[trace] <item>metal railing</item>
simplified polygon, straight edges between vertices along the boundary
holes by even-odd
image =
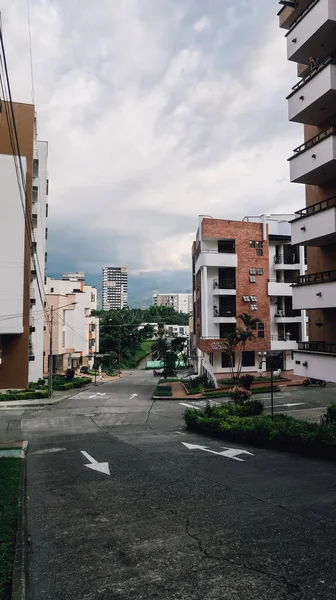
[[[274,263],[277,264],[299,264],[300,260],[298,256],[294,253],[292,254],[278,254],[274,256]]]
[[[327,271],[321,272],[305,275],[298,277],[296,285],[307,285],[311,284],[320,283],[332,282],[336,281],[336,270]]]
[[[294,318],[299,317],[301,316],[301,312],[300,310],[288,309],[284,311],[280,310],[278,310],[275,315],[275,318]]]
[[[214,280],[213,283],[213,288],[214,290],[219,289],[217,290],[235,289],[236,287],[236,282],[233,280],[226,280],[219,282],[216,280]]]
[[[293,150],[294,155],[287,160],[291,161],[299,155],[318,144],[322,141],[328,138],[333,135],[336,135],[336,128],[332,126],[316,135],[311,138]]]
[[[334,354],[336,355],[336,344],[332,344],[324,342],[299,342],[298,347],[299,350],[314,352]]]
[[[329,56],[321,62],[317,67],[312,70],[299,81],[296,85],[292,87],[292,92],[287,96],[287,100],[293,96],[299,90],[303,87],[319,73],[323,70],[330,64],[336,64],[336,59],[331,56]]]
[[[235,317],[236,313],[236,312],[232,310],[222,311],[218,310],[220,309],[214,309],[213,314],[214,317],[219,318],[228,318]]]
[[[293,30],[305,17],[315,6],[319,1],[320,0],[312,0],[312,1],[309,5],[297,18],[292,24],[289,30],[285,36],[286,38]]]
[[[30,315],[29,318],[29,325],[30,327],[34,327],[35,325],[35,320],[34,316]]]
[[[295,212],[298,216],[296,220],[301,219],[326,210],[330,208],[336,207],[336,195],[327,199],[321,201]]]
[[[280,341],[287,342],[292,341],[296,342],[299,340],[296,340],[294,336],[287,334],[283,334],[285,335],[272,335],[271,338],[272,341]]]
[[[36,297],[36,293],[35,288],[31,287],[30,288],[30,299],[35,299]]]

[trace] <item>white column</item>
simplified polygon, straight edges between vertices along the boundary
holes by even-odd
[[[202,294],[201,298],[202,304],[202,335],[208,338],[209,332],[209,325],[208,321],[209,317],[208,310],[208,275],[207,266],[202,267]]]
[[[301,320],[302,340],[303,342],[308,341],[307,331],[306,318],[307,315],[306,310],[302,310],[301,313]],[[304,246],[299,246],[299,250],[300,270],[300,276],[304,275],[306,271],[305,258],[304,259],[305,250]]]

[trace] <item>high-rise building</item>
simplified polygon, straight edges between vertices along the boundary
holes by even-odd
[[[286,370],[293,369],[293,351],[298,348],[298,342],[306,339],[306,316],[304,311],[294,310],[292,303],[292,282],[305,273],[305,262],[304,251],[292,246],[290,234],[290,215],[263,215],[259,217],[246,217],[242,222],[200,217],[199,229],[193,247],[193,284],[194,292],[193,345],[192,360],[199,373],[206,372],[213,380],[230,371],[229,359],[225,349],[225,339],[241,325],[239,315],[246,313],[261,320],[256,327],[253,341],[248,341],[242,355],[239,349],[234,353],[235,363],[242,359],[242,372],[255,372],[261,369],[258,352],[271,352],[276,355],[279,368]],[[268,358],[262,369],[268,368]]]
[[[36,381],[43,376],[44,298],[44,287],[46,252],[48,201],[47,159],[48,151],[48,143],[37,141],[36,130],[36,118],[33,105],[2,102],[0,117],[0,206],[1,210],[0,227],[0,306],[0,388],[22,389],[26,387],[29,381]]]
[[[48,277],[46,283],[46,296],[48,309],[46,313],[45,326],[45,357],[44,370],[48,372],[50,349],[51,307],[53,308],[53,319],[52,362],[53,372],[61,372],[69,368],[77,369],[83,366],[93,367],[95,353],[99,352],[99,319],[93,314],[97,309],[97,288],[85,284],[85,273],[64,273],[62,280],[53,279]]]
[[[175,311],[180,312],[187,314],[191,314],[192,310],[192,294],[184,293],[153,293],[153,306],[165,306],[169,307],[174,308]]]
[[[119,310],[128,307],[128,270],[126,266],[119,267],[103,267],[102,280],[102,308],[104,311],[115,310]]]
[[[296,212],[296,217],[292,224],[292,239],[294,244],[302,245],[307,248],[307,274],[299,277],[293,290],[293,309],[307,309],[309,321],[309,340],[299,344],[299,352],[295,353],[295,374],[336,382],[336,127],[336,0],[314,0],[282,1],[279,15],[280,27],[286,29],[287,58],[297,64],[298,81],[288,93],[289,120],[304,125],[304,142],[296,148],[289,160],[291,182],[305,185],[305,207]]]

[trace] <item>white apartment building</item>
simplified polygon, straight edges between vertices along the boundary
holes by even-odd
[[[46,229],[48,193],[47,164],[48,147],[47,142],[38,142],[36,134],[36,117],[33,105],[14,103],[13,108],[18,140],[18,144],[9,136],[8,117],[13,128],[9,105],[3,101],[0,116],[0,205],[1,209],[0,230],[0,276],[1,283],[0,296],[0,389],[22,389],[27,387],[29,381],[37,381],[43,374],[44,282],[45,272],[47,227]]]
[[[289,159],[291,182],[303,185],[302,190],[305,194],[305,207],[297,211],[292,226],[292,238],[294,244],[306,246],[307,254],[307,274],[300,274],[293,289],[293,309],[306,309],[309,321],[309,341],[302,341],[295,355],[295,373],[302,376],[336,382],[336,127],[336,0],[282,0],[279,15],[280,27],[286,30],[287,59],[297,65],[298,80],[287,95],[289,120],[303,125],[304,139]]]
[[[107,266],[103,267],[102,278],[102,308],[104,311],[115,310],[120,310],[128,307],[128,270],[126,266],[114,267]]]
[[[179,312],[186,314],[192,314],[192,294],[186,293],[153,293],[153,306],[165,306],[170,307]]]
[[[83,273],[64,274],[62,281],[47,277],[46,288],[46,293],[48,309],[46,319],[45,352],[45,371],[47,371],[49,358],[50,324],[50,310],[53,306],[53,365],[54,371],[63,371],[70,367],[76,369],[82,366],[93,366],[94,354],[99,352],[99,319],[92,314],[97,308],[97,288],[85,284],[85,277]]]

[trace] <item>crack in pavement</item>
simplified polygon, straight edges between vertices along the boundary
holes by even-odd
[[[153,400],[151,405],[148,411],[147,416],[145,423],[152,431],[154,429],[150,426],[148,422],[151,415],[151,412],[153,407],[155,403],[155,400]]]
[[[284,576],[271,573],[259,567],[248,565],[244,563],[237,562],[230,558],[222,557],[216,564],[211,566],[212,569],[216,568],[222,565],[223,563],[231,565],[238,568],[242,568],[257,574],[264,575],[278,584],[286,586],[288,594],[297,600],[300,600],[303,596],[303,592],[299,585],[291,582]],[[219,557],[211,554],[206,548],[201,538],[194,534],[190,530],[191,524],[189,519],[187,516],[185,523],[185,532],[190,538],[197,542],[200,553],[204,555],[208,559],[218,560]],[[199,572],[199,568],[195,569],[191,569],[184,575]],[[208,565],[203,569],[209,569]]]

